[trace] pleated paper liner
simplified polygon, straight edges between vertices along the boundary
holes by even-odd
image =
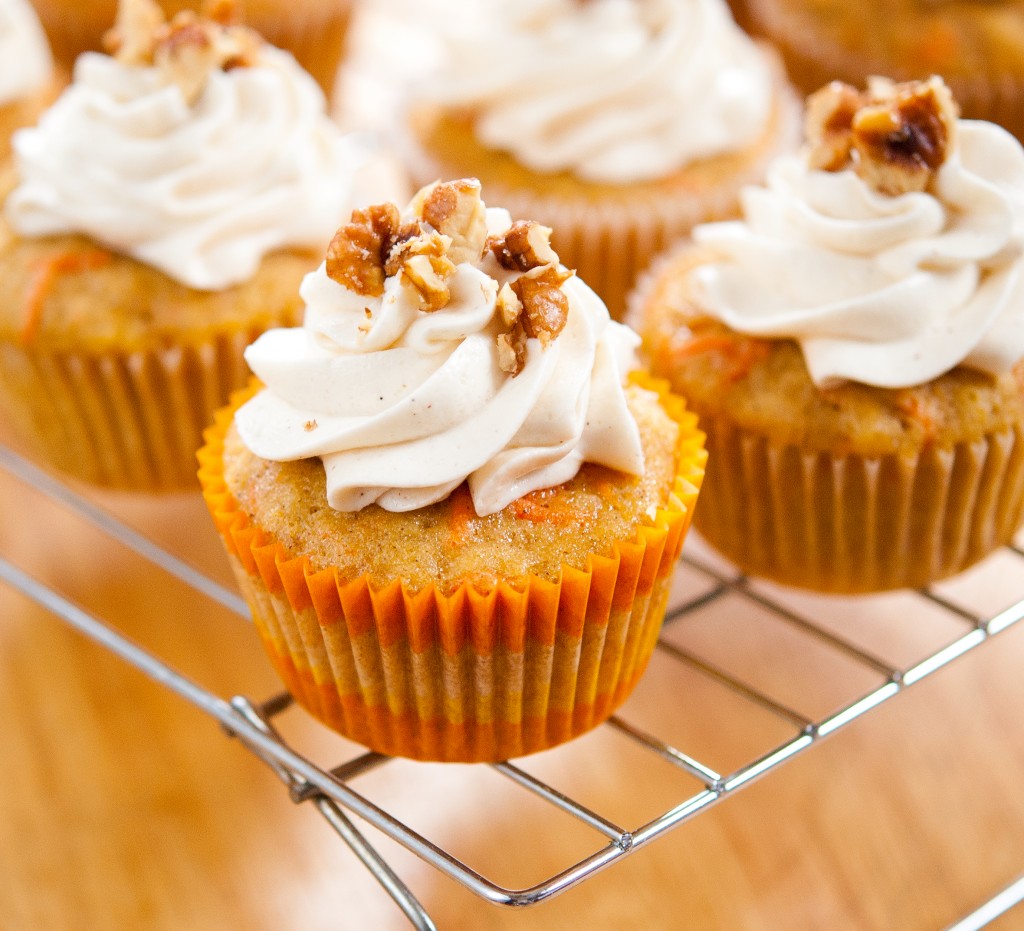
[[[1009,429],[948,448],[925,447],[918,455],[868,458],[805,451],[792,445],[780,446],[736,427],[729,419],[720,417],[701,421],[708,435],[709,469],[696,526],[709,543],[747,572],[786,584],[829,592],[854,593],[920,586],[962,571],[1008,541],[1024,521],[1024,429]]]
[[[202,432],[232,392],[247,384],[249,375],[242,351],[261,331],[231,333],[196,345],[121,353],[53,352],[0,340],[0,397],[9,419],[37,456],[70,476],[97,485],[121,490],[156,491],[195,489],[195,454],[202,442]]]
[[[769,162],[781,153],[795,148],[799,140],[799,108],[783,78],[781,64],[777,68],[775,111],[769,132],[748,151],[706,159],[660,184],[624,185],[614,194],[591,194],[584,182],[577,191],[546,191],[529,182],[529,175],[510,179],[500,167],[491,173],[476,162],[487,155],[481,147],[468,163],[435,154],[417,137],[416,118],[410,117],[410,126],[397,130],[397,144],[416,188],[441,179],[477,174],[483,186],[485,201],[506,207],[514,219],[532,219],[553,228],[552,244],[564,265],[575,270],[604,300],[615,320],[624,318],[627,296],[638,276],[658,253],[690,231],[698,223],[729,218],[737,215],[739,193],[744,186],[762,181]]]
[[[601,723],[626,699],[643,672],[656,644],[674,571],[703,476],[703,436],[681,400],[667,393],[666,384],[644,378],[641,383],[661,393],[664,407],[681,427],[679,471],[670,500],[632,540],[618,542],[609,553],[591,555],[584,570],[564,567],[557,583],[532,575],[481,592],[467,581],[448,593],[430,585],[414,592],[398,581],[379,587],[362,577],[347,581],[340,566],[314,571],[305,557],[295,554],[250,521],[226,487],[223,476],[223,440],[233,412],[255,389],[234,398],[231,408],[220,412],[200,456],[200,483],[267,652],[290,692],[309,712],[340,733],[379,752],[418,759],[462,762],[495,761],[539,751],[571,739]]]

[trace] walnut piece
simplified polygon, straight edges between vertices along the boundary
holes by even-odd
[[[480,182],[471,178],[448,182],[438,182],[424,188],[415,195],[412,206],[415,214],[441,234],[448,236],[451,240],[449,255],[453,262],[476,262],[482,255],[487,236],[485,207],[480,195]]]
[[[418,299],[419,309],[429,313],[446,307],[452,297],[447,282],[457,267],[450,257],[451,239],[433,230],[427,230],[418,236],[405,240],[394,247],[386,264],[386,269],[398,262],[401,284],[414,291]]]
[[[550,245],[552,229],[530,220],[518,220],[501,236],[490,237],[487,241],[487,245],[501,266],[508,270],[526,272],[544,265],[556,265],[560,258]]]
[[[568,298],[561,286],[573,273],[559,265],[546,265],[524,274],[511,283],[511,288],[522,303],[523,310],[519,319],[523,326],[527,336],[538,338],[545,348],[560,334],[566,323],[569,307]]]
[[[523,304],[509,283],[505,282],[499,290],[496,301],[496,307],[500,318],[505,326],[510,328],[518,321],[523,309]]]
[[[499,369],[510,376],[514,377],[520,373],[525,365],[526,355],[526,342],[527,338],[523,324],[517,324],[509,332],[500,334],[497,338],[497,352]]]
[[[808,157],[811,167],[831,171],[839,171],[851,167],[878,192],[893,196],[908,192],[925,190],[946,159],[954,141],[958,108],[942,78],[934,77],[927,81],[898,84],[882,79],[873,79],[864,93],[837,81],[809,97],[804,128],[810,145]]]
[[[198,101],[212,71],[253,65],[256,61],[263,40],[251,29],[236,24],[238,8],[236,0],[205,0],[202,15],[184,9],[168,24],[161,8],[154,0],[120,0],[114,27],[104,35],[104,47],[121,62],[131,65],[155,65],[167,81],[178,86],[189,106]]]
[[[387,203],[353,211],[350,223],[338,229],[328,248],[326,258],[326,272],[329,278],[363,296],[379,297],[384,294],[385,265],[401,225],[398,210],[394,204]]]
[[[103,46],[112,55],[125,64],[134,65],[151,64],[158,34],[166,22],[165,15],[155,0],[120,0],[113,27],[103,35]]]

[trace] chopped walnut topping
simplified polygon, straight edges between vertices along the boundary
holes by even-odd
[[[104,48],[121,62],[131,65],[152,63],[158,33],[166,23],[165,15],[155,0],[121,0],[117,10],[114,27],[106,32],[103,38]]]
[[[311,432],[317,429],[318,423],[315,419],[311,419],[304,423],[304,430],[307,432]]]
[[[530,220],[524,221],[515,221],[503,235],[491,237],[487,240],[487,246],[492,252],[502,267],[508,270],[525,272],[544,265],[556,265],[560,259],[550,245],[551,229]]]
[[[511,327],[518,321],[523,309],[523,303],[507,281],[500,289],[497,296],[496,307],[500,318],[506,327]]]
[[[393,246],[395,237],[401,225],[398,209],[394,204],[387,203],[353,211],[351,222],[338,230],[328,247],[326,258],[326,274],[333,280],[362,296],[378,297],[384,294],[385,264]]]
[[[418,192],[413,201],[413,211],[425,222],[439,232],[451,238],[452,245],[449,250],[450,259],[457,264],[461,262],[475,262],[481,257],[487,237],[485,207],[480,195],[481,185],[476,179],[462,179],[456,181],[432,184]]]
[[[522,303],[523,309],[520,319],[527,336],[538,338],[545,347],[560,334],[566,323],[569,308],[568,297],[560,286],[574,274],[562,266],[547,265],[526,273],[511,283],[511,287]]]
[[[805,112],[805,135],[810,145],[809,160],[811,168],[829,171],[840,171],[849,164],[852,142],[852,121],[857,111],[865,102],[865,96],[851,86],[835,80],[810,96],[807,100]]]
[[[485,212],[477,181],[472,180],[430,185],[415,196],[412,207],[417,219],[403,223],[397,207],[389,203],[354,211],[350,222],[337,231],[327,251],[326,270],[328,277],[357,294],[369,297],[382,297],[387,279],[393,278],[414,294],[419,311],[436,312],[451,302],[450,280],[469,253],[475,262],[481,260],[486,242],[507,269],[520,274],[501,285],[496,298],[496,313],[506,331],[496,338],[500,368],[515,377],[525,364],[527,338],[537,338],[545,348],[563,331],[570,303],[561,286],[573,273],[560,264],[549,244],[550,229],[531,222],[516,223],[504,236],[489,240],[483,235]],[[372,311],[365,309],[367,321],[372,318]]]
[[[807,136],[810,144],[809,161],[812,167],[836,171],[851,167],[878,192],[889,195],[925,190],[947,157],[955,136],[957,109],[949,90],[940,78],[934,77],[926,82],[895,83],[878,79],[871,81],[866,93],[838,83],[830,85],[809,98],[807,113]]]
[[[157,42],[153,54],[153,63],[165,78],[179,87],[187,104],[192,105],[202,93],[210,74],[220,66],[220,58],[217,40],[216,26],[210,22],[201,20],[193,14],[186,12],[176,17],[167,30]]]
[[[514,377],[520,373],[525,365],[527,336],[523,324],[517,324],[509,332],[501,334],[497,337],[497,349],[499,370]]]
[[[177,85],[189,106],[198,101],[212,71],[253,65],[263,42],[253,30],[234,24],[237,18],[237,3],[232,0],[206,0],[201,16],[189,10],[180,11],[169,24],[156,0],[120,0],[114,28],[104,36],[104,47],[121,62],[131,65],[155,65],[168,81]]]

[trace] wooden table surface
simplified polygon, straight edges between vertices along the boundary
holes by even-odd
[[[1024,623],[967,655],[784,766],[562,896],[521,911],[491,906],[385,838],[369,832],[442,929],[645,928],[938,929],[963,916],[1024,872]],[[398,910],[312,809],[292,804],[273,774],[209,718],[4,584],[0,586],[0,927],[7,929],[264,929],[276,931],[408,927]],[[18,480],[0,471],[0,554],[126,633],[217,694],[268,697],[278,686],[249,624],[156,569]],[[394,763],[358,780],[357,788],[496,881],[521,889],[600,847],[593,834],[559,818],[486,768]],[[841,668],[793,642],[791,630],[727,599],[681,623],[690,649],[764,683],[768,691],[816,716],[863,687],[863,671]],[[738,716],[733,699],[699,675],[656,663],[623,712],[627,720],[665,736],[685,738],[723,772],[786,736],[771,714]],[[673,767],[652,762],[607,728],[569,748],[523,762],[524,767],[634,828],[695,791]],[[826,614],[835,627],[901,660],[954,630],[907,594],[871,599],[793,602]],[[196,494],[151,499],[106,494],[94,500],[225,582],[225,561]],[[992,611],[1024,594],[1023,559],[1001,555],[947,589]],[[329,766],[353,756],[354,749],[292,709],[282,719],[303,750]],[[997,921],[995,928],[1024,928],[1024,908]],[[684,572],[681,589],[697,591],[705,581]]]

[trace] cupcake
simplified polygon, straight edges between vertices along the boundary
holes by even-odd
[[[598,296],[562,265],[549,243],[550,229],[484,206],[475,179],[433,185],[418,194],[404,215],[391,203],[356,212],[334,238],[324,264],[304,280],[305,327],[270,331],[251,345],[245,357],[260,380],[219,416],[199,457],[202,489],[268,654],[296,700],[333,729],[379,752],[426,760],[493,761],[542,750],[597,726],[626,698],[645,667],[658,635],[671,579],[703,473],[702,437],[680,399],[634,368],[635,334],[612,320]]]
[[[342,56],[351,12],[352,0],[256,0],[159,0],[159,5],[169,17],[181,12],[201,10],[219,19],[240,17],[269,42],[292,53],[306,71],[317,80],[325,94],[331,94]],[[81,52],[101,50],[103,35],[114,17],[118,0],[90,0],[86,4],[75,0],[33,0],[59,63],[69,69]]]
[[[32,124],[55,94],[55,77],[50,50],[37,18],[27,0],[0,0],[0,159],[5,157],[10,153],[9,139],[16,129]]]
[[[530,216],[553,227],[558,253],[602,296],[616,319],[624,312],[624,296],[652,255],[700,221],[734,215],[741,185],[760,179],[769,157],[797,143],[796,107],[772,55],[743,35],[720,0],[635,0],[528,0],[513,5],[486,0],[445,21],[445,57],[434,74],[419,81],[407,104],[399,139],[415,185],[455,174],[475,175],[515,215]]]
[[[303,276],[316,265],[339,220],[351,207],[352,148],[327,118],[322,92],[288,55],[264,43],[253,32],[182,14],[168,25],[154,3],[126,0],[121,9],[113,56],[87,52],[77,62],[73,82],[33,128],[20,131],[14,139],[14,164],[0,183],[5,207],[0,256],[0,401],[42,457],[74,477],[120,489],[194,488],[194,455],[212,413],[248,378],[241,350],[267,327],[295,325],[302,316],[296,291]]]
[[[996,121],[1024,140],[1024,4],[1018,0],[982,3],[909,0],[873,0],[848,4],[834,0],[746,0],[752,28],[772,41],[782,53],[793,82],[804,92],[811,92],[833,78],[859,85],[870,75],[883,74],[904,82],[924,74],[939,74],[951,88],[966,117]]]
[[[806,148],[773,164],[765,186],[745,190],[743,220],[698,226],[690,241],[662,260],[636,293],[630,319],[640,329],[653,370],[687,395],[708,435],[710,466],[697,527],[711,543],[746,571],[784,583],[827,591],[856,592],[922,585],[959,571],[1011,539],[1024,510],[1024,149],[1010,134],[992,123],[957,119],[952,98],[940,79],[908,84],[874,81],[866,92],[835,83],[808,99]]]

